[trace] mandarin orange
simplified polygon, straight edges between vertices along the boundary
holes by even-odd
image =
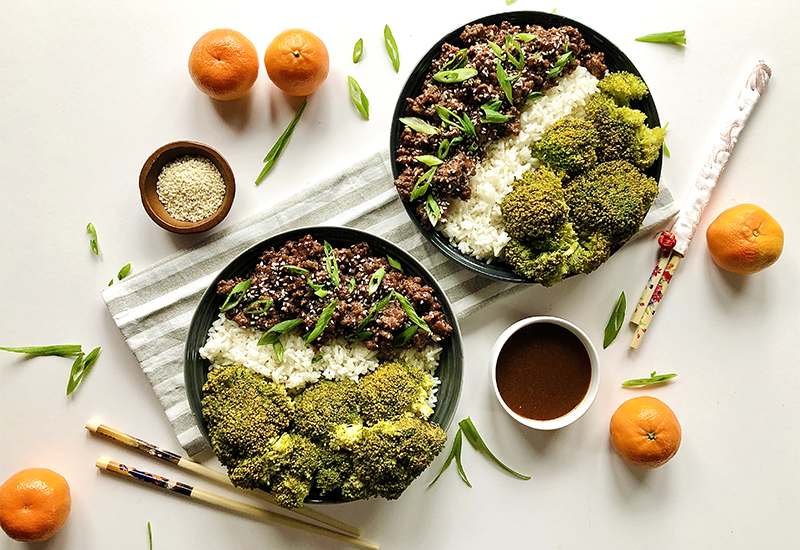
[[[630,399],[621,404],[613,415],[610,422],[610,434],[613,447],[624,461],[632,465],[642,468],[650,469],[658,467],[669,461],[677,452],[680,446],[682,437],[681,427],[675,414],[666,404],[654,397],[643,396]]]
[[[29,468],[12,475],[0,488],[0,527],[13,539],[18,541],[33,542],[47,540],[63,527],[69,514],[71,506],[71,497],[68,483],[60,474],[45,468]]]
[[[767,268],[777,261],[782,253],[784,242],[784,233],[782,228],[774,218],[762,208],[753,204],[740,204],[724,211],[710,224],[706,232],[707,242],[713,261],[721,268],[738,274],[752,274]]]
[[[269,77],[278,88],[292,96],[306,96],[317,90],[327,77],[329,70],[329,57],[327,49],[321,39],[309,31],[301,29],[289,29],[280,33],[267,48],[264,57],[264,63]]]
[[[190,54],[188,67],[191,78],[200,90],[211,97],[220,100],[233,100],[244,96],[252,87],[258,77],[259,67],[259,58],[255,47],[252,42],[239,32],[231,29],[216,29],[204,34],[195,44]]]

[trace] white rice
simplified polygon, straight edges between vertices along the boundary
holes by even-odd
[[[282,336],[281,341],[284,347],[284,361],[279,363],[272,345],[256,345],[264,332],[240,326],[221,313],[219,317],[210,327],[205,345],[198,350],[200,355],[211,362],[213,367],[229,365],[240,365],[251,369],[287,387],[300,389],[321,379],[338,380],[350,379],[356,381],[362,376],[376,369],[380,363],[377,357],[377,352],[369,350],[363,342],[347,342],[343,339],[333,340],[320,347],[318,354],[322,356],[321,360],[311,363],[317,353],[294,331]],[[397,361],[421,369],[433,377],[435,384],[429,395],[428,404],[434,408],[439,380],[433,375],[438,365],[442,347],[432,343],[421,352],[414,349],[398,350]]]
[[[488,146],[485,159],[478,165],[475,175],[470,178],[469,184],[472,190],[471,198],[467,201],[454,199],[449,210],[446,223],[438,227],[462,253],[486,260],[502,257],[502,250],[511,239],[505,231],[500,205],[503,197],[511,191],[513,181],[526,171],[538,167],[540,161],[531,155],[531,145],[540,139],[545,131],[560,118],[569,116],[582,119],[585,115],[583,108],[592,94],[596,93],[598,80],[583,67],[579,65],[571,74],[561,80],[559,84],[546,92],[545,97],[528,102],[521,114],[521,130],[519,134],[496,141]]]

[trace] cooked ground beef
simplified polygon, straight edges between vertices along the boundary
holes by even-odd
[[[571,73],[579,63],[599,79],[606,71],[603,53],[591,51],[577,29],[568,26],[548,29],[538,26],[527,26],[524,30],[504,21],[500,26],[478,24],[466,27],[460,36],[464,49],[445,43],[440,56],[432,61],[418,97],[407,98],[407,116],[420,118],[438,129],[438,133],[431,135],[405,128],[400,137],[396,160],[404,167],[395,184],[402,199],[408,201],[421,176],[431,167],[415,158],[424,155],[438,156],[443,141],[447,140],[450,146],[443,163],[437,167],[428,190],[439,206],[443,220],[452,197],[469,200],[471,192],[468,182],[484,154],[486,143],[520,131],[519,113],[531,93],[545,91],[557,84],[557,77]],[[459,83],[443,83],[434,79],[434,75],[445,69],[450,70],[465,53],[466,67],[477,70],[477,75]],[[475,129],[474,136],[458,127],[444,123],[436,111],[437,105],[468,117]],[[507,122],[498,123],[480,122],[486,116],[481,107],[495,100],[500,100],[499,113],[512,116]],[[511,103],[498,80],[498,56],[489,42],[504,50],[501,62],[511,84]],[[425,207],[427,194],[417,199],[417,213],[425,227],[431,226]],[[568,51],[571,55],[558,74],[550,74]],[[520,60],[520,49],[522,65],[519,69],[510,61],[509,55]],[[519,50],[512,43],[506,48],[507,35],[514,37]]]
[[[392,267],[386,258],[374,256],[367,243],[359,243],[347,248],[331,249],[336,259],[340,281],[336,287],[327,268],[324,246],[308,235],[297,241],[290,241],[278,250],[270,249],[262,254],[260,261],[246,277],[219,281],[216,292],[221,295],[228,295],[238,283],[250,279],[251,283],[240,303],[226,312],[227,316],[242,326],[266,331],[282,321],[303,319],[299,328],[304,336],[314,330],[325,307],[338,300],[331,319],[322,332],[312,343],[317,347],[336,337],[362,340],[370,350],[378,350],[384,357],[394,357],[397,336],[414,324],[396,294],[406,298],[415,313],[430,327],[430,333],[420,328],[404,346],[421,350],[433,340],[440,340],[450,335],[452,331],[430,286],[424,285],[419,277],[411,277]],[[369,315],[372,307],[395,291],[395,295],[364,326],[359,326]],[[384,275],[376,291],[368,292],[372,275],[382,269]],[[272,300],[270,307],[264,313],[251,313],[264,308],[264,303],[254,303],[260,300]],[[318,285],[316,291],[308,281]]]

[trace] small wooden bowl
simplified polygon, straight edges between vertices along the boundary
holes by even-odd
[[[187,141],[176,141],[165,145],[156,150],[146,161],[140,173],[139,184],[142,201],[144,208],[148,214],[157,224],[171,232],[184,234],[201,232],[211,229],[222,221],[230,211],[235,195],[235,180],[231,167],[221,154],[212,148],[202,143]],[[176,159],[186,155],[206,157],[216,166],[223,178],[226,188],[225,196],[219,209],[210,216],[195,222],[190,222],[178,220],[171,217],[159,199],[156,189],[156,183],[161,172],[165,165]]]

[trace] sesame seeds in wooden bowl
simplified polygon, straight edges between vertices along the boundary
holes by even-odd
[[[205,144],[188,141],[177,141],[165,145],[156,150],[145,162],[140,175],[139,184],[143,206],[150,217],[160,226],[174,233],[193,233],[205,231],[215,226],[225,218],[232,205],[235,193],[235,179],[230,166],[220,153]]]

